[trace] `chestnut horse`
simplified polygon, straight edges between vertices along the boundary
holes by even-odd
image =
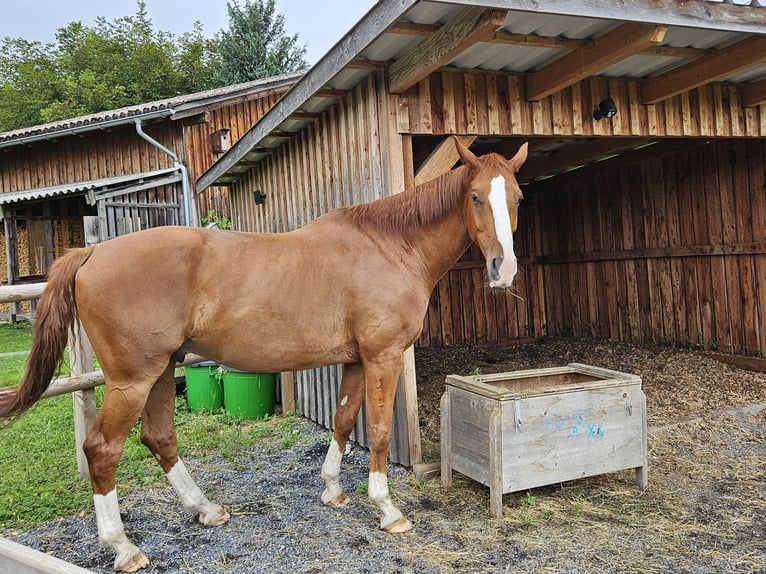
[[[194,353],[238,369],[261,372],[298,370],[333,364],[344,364],[333,437],[320,473],[326,484],[320,500],[328,506],[342,506],[350,502],[339,485],[341,456],[363,400],[367,400],[370,453],[368,497],[381,514],[380,528],[392,533],[405,532],[413,526],[391,502],[386,475],[393,401],[404,352],[420,335],[431,292],[438,281],[474,241],[486,259],[490,287],[509,290],[517,271],[512,234],[517,225],[517,208],[522,196],[515,175],[528,156],[525,143],[510,161],[494,153],[478,157],[454,138],[463,165],[417,189],[365,204],[335,210],[290,233],[259,234],[172,227],[155,228],[117,238],[95,246],[72,250],[55,262],[39,305],[29,366],[20,387],[0,395],[0,418],[21,414],[42,396],[61,361],[69,332],[79,316],[106,377],[103,404],[83,445],[89,464],[100,543],[116,551],[115,571],[134,571],[148,565],[148,559],[126,536],[120,516],[114,476],[129,431],[141,418],[141,439],[160,464],[187,510],[198,513],[202,525],[221,525],[230,515],[202,493],[178,456],[174,423],[174,367],[186,353]]]

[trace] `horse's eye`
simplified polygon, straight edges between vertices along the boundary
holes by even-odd
[[[516,200],[516,206],[518,207],[522,201],[523,200],[523,196],[519,196]]]
[[[480,198],[476,193],[472,193],[471,195],[471,199],[474,205],[479,207],[482,203],[482,202]]]

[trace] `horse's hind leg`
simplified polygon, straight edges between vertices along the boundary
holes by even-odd
[[[364,395],[364,379],[362,365],[358,363],[344,365],[335,420],[335,427],[332,440],[322,467],[321,475],[327,485],[320,498],[324,504],[338,507],[347,505],[350,500],[340,487],[340,470],[342,455],[351,432],[357,419],[358,414]]]
[[[131,572],[147,566],[149,562],[145,555],[127,539],[119,511],[115,482],[116,469],[128,434],[138,419],[148,393],[149,385],[131,385],[113,386],[108,384],[101,408],[83,444],[83,449],[88,459],[98,531],[99,542],[103,546],[111,548],[116,552],[114,570]]]
[[[177,444],[174,420],[175,394],[174,375],[174,364],[171,364],[152,388],[143,411],[141,427],[141,440],[157,459],[182,502],[185,509],[189,511],[199,513],[199,521],[206,526],[216,526],[227,522],[230,516],[222,507],[209,501],[187,471],[183,462],[178,456]]]

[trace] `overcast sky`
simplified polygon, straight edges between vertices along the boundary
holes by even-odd
[[[96,17],[102,16],[111,21],[121,16],[134,15],[137,10],[136,0],[0,0],[0,37],[22,38],[32,41],[51,42],[55,40],[55,31],[73,21],[80,21],[85,25],[93,25]],[[375,4],[375,0],[276,0],[277,11],[285,16],[286,34],[298,34],[299,44],[307,46],[306,60],[312,66]],[[145,0],[147,11],[155,29],[181,34],[192,30],[194,21],[198,20],[202,23],[204,36],[209,37],[228,25],[226,0]]]

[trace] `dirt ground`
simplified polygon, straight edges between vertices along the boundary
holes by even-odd
[[[439,407],[445,375],[502,372],[579,362],[641,375],[646,398],[649,433],[649,486],[645,491],[635,487],[633,471],[623,471],[503,496],[503,518],[492,519],[488,512],[488,489],[456,473],[452,489],[443,489],[439,480],[419,481],[406,469],[390,464],[392,498],[415,524],[412,532],[394,537],[378,530],[376,516],[366,500],[367,451],[356,447],[344,458],[342,483],[354,504],[339,510],[326,508],[317,500],[323,484],[319,475],[328,433],[304,419],[297,423],[298,445],[286,450],[274,441],[251,446],[234,459],[214,454],[185,462],[209,496],[231,510],[232,520],[224,527],[205,529],[184,512],[168,485],[153,486],[120,499],[127,533],[153,560],[147,572],[188,573],[435,573],[458,572],[487,573],[533,572],[570,573],[766,573],[766,374],[734,368],[689,351],[588,340],[553,339],[519,347],[421,349],[416,352],[422,434],[426,458],[438,459]],[[12,538],[99,573],[111,571],[112,553],[98,548],[92,511],[81,516],[64,517]]]

